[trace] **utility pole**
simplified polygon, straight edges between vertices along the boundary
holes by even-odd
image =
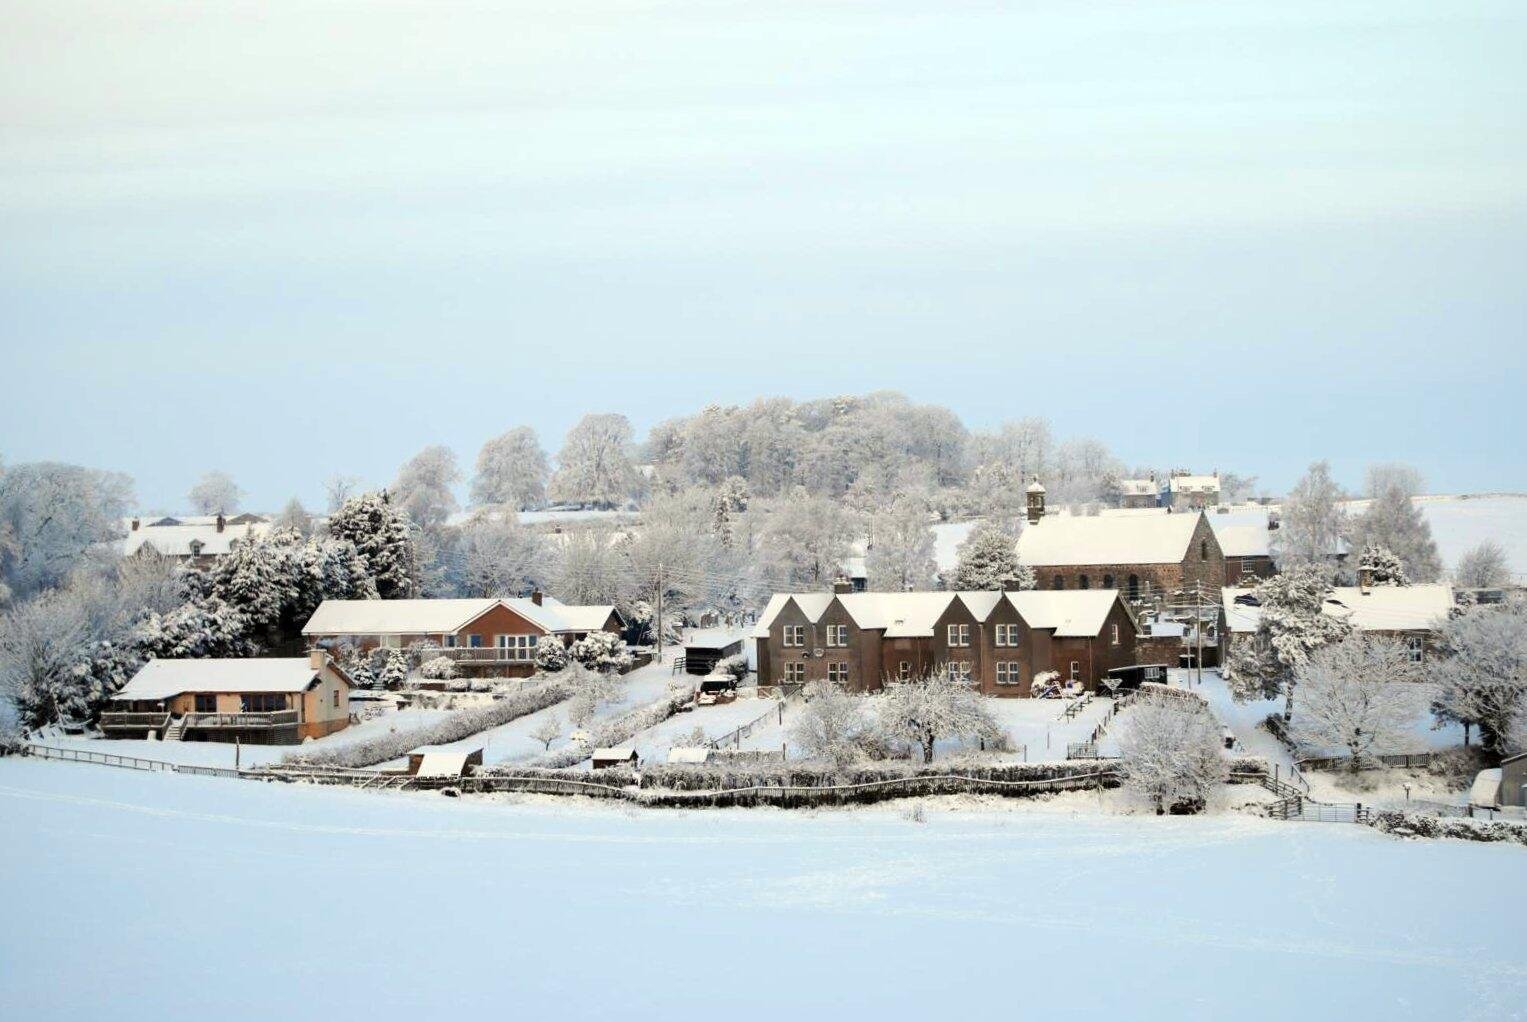
[[[657,567],[656,603],[656,654],[655,659],[658,664],[662,664],[663,644],[663,567],[660,561]]]

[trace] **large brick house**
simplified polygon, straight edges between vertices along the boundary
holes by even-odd
[[[301,631],[310,646],[350,645],[363,650],[381,647],[403,649],[423,641],[441,647],[440,654],[456,661],[464,673],[515,677],[533,674],[536,645],[553,637],[567,645],[594,631],[621,632],[626,624],[614,605],[568,605],[537,593],[528,598],[492,599],[324,600]]]
[[[1184,590],[1199,588],[1211,595],[1225,584],[1225,558],[1216,535],[1204,513],[1139,513],[1090,516],[1044,515],[1024,528],[1017,543],[1017,558],[1035,571],[1039,590],[1119,589],[1129,601],[1149,602]]]
[[[892,680],[910,680],[948,670],[969,678],[984,694],[1027,697],[1034,674],[1051,669],[1092,689],[1112,669],[1135,663],[1136,627],[1130,612],[1113,589],[1084,592],[956,592],[775,594],[752,633],[756,645],[759,685],[767,689],[825,679],[839,682],[853,692],[876,691]]]
[[[1348,620],[1358,632],[1399,639],[1407,644],[1415,661],[1421,663],[1436,652],[1440,630],[1456,605],[1452,586],[1445,584],[1423,584],[1407,586],[1382,585],[1332,588],[1322,609],[1324,613]],[[1246,642],[1259,628],[1260,608],[1253,588],[1227,587],[1222,590],[1221,607],[1224,656],[1227,664],[1237,642]]]
[[[1249,586],[1278,573],[1271,552],[1271,530],[1265,525],[1239,524],[1220,527],[1215,531],[1225,559],[1226,586]]]
[[[124,556],[145,556],[156,555],[190,563],[196,566],[204,566],[229,553],[239,542],[260,538],[270,533],[272,526],[268,520],[256,514],[242,514],[230,518],[222,515],[202,516],[163,517],[149,521],[137,516],[124,521],[127,535],[120,544]]]

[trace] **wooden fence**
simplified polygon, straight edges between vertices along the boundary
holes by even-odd
[[[776,717],[781,724],[784,705],[783,699],[753,720],[707,743],[707,747],[714,749],[720,749],[730,746],[735,748],[740,747],[741,740],[751,736],[755,728]]]
[[[32,743],[26,743],[21,754],[46,759],[104,765],[150,772],[172,772],[192,775],[230,777],[242,776],[241,771],[230,768],[206,767],[145,758],[69,748],[61,748]]]

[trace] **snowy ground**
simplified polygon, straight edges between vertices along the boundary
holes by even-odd
[[[1279,823],[1234,815],[1188,818],[1088,815],[1087,796],[1042,803],[929,802],[924,824],[907,819],[905,804],[851,812],[645,812],[562,803],[471,800],[135,773],[89,766],[8,760],[0,763],[0,870],[13,879],[0,946],[7,1016],[20,1019],[143,1020],[395,1019],[521,1017],[664,1019],[704,1012],[736,1020],[942,1017],[1276,1019],[1521,1019],[1527,1012],[1527,967],[1520,958],[1520,922],[1527,914],[1527,850],[1459,842],[1405,842],[1352,825]]]

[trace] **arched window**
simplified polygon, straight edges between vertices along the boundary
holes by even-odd
[[[1079,576],[1078,587],[1081,589],[1085,590],[1090,588],[1090,580],[1088,575],[1083,574]]]
[[[1114,577],[1110,574],[1105,574],[1103,580],[1103,588],[1108,589],[1114,588]]]
[[[1201,560],[1208,560],[1208,549],[1207,540],[1205,539],[1200,541],[1200,554]]]
[[[1064,579],[1062,575],[1056,574],[1053,578],[1053,583],[1052,588],[1055,590],[1060,590],[1064,589]]]
[[[1140,590],[1140,581],[1138,575],[1130,574],[1128,581],[1128,587],[1127,591],[1130,599],[1138,599]]]

